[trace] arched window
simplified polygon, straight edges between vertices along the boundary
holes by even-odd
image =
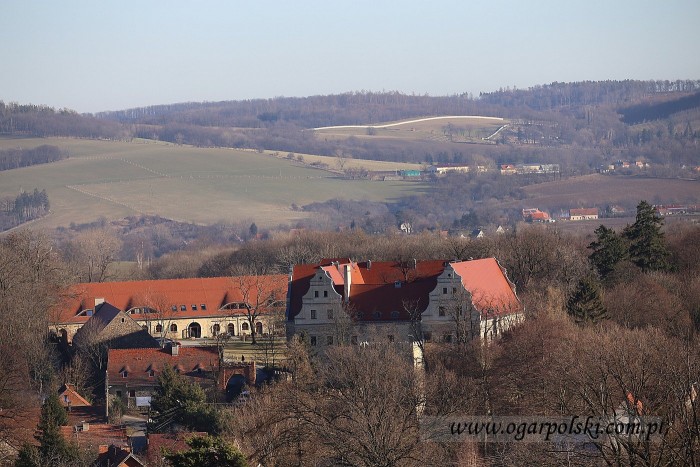
[[[172,325],[171,323],[170,330],[172,332],[177,332],[178,328],[176,324],[174,322]]]
[[[255,325],[255,330],[257,334],[262,334],[263,332],[263,326],[262,322],[256,322]]]
[[[241,325],[242,332],[243,331],[247,331],[249,330],[249,326],[247,322],[243,322]]]
[[[155,330],[157,333],[161,333],[163,329],[163,328],[162,324],[157,324],[155,328]]]
[[[218,324],[214,324],[212,329],[214,337],[220,333],[220,325]]]
[[[235,326],[233,323],[229,323],[228,326],[228,334],[232,336],[236,335],[235,334]]]

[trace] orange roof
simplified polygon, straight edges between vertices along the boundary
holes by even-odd
[[[578,208],[574,209],[570,209],[570,216],[587,216],[596,215],[596,217],[599,213],[597,208]]]
[[[428,305],[430,292],[434,290],[437,284],[437,279],[444,270],[446,261],[438,261],[396,262],[374,262],[348,263],[351,267],[351,284],[349,302],[358,313],[357,318],[364,321],[397,319],[406,320],[410,318],[405,308],[406,302],[415,303],[419,311],[424,311]],[[463,286],[471,292],[475,307],[484,313],[507,313],[521,311],[522,307],[514,291],[514,287],[494,258],[449,263],[461,278]],[[290,300],[289,319],[293,319],[302,309],[302,298],[309,290],[311,278],[320,267],[329,275],[337,291],[342,294],[344,279],[343,274],[345,263],[325,265],[299,265],[294,268]],[[398,316],[391,316],[391,312],[399,312]]]
[[[130,386],[153,386],[157,384],[159,372],[166,366],[180,370],[184,375],[200,382],[211,375],[212,370],[218,370],[219,364],[219,357],[218,350],[213,347],[186,347],[180,346],[177,356],[171,355],[171,348],[157,349],[109,349],[107,371],[110,384],[124,383]],[[126,377],[121,376],[124,370],[128,371]],[[151,371],[156,372],[150,377]]]
[[[127,435],[125,427],[117,425],[102,424],[90,423],[87,430],[83,430],[81,424],[65,426],[61,426],[61,434],[69,441],[76,441],[81,448],[96,448],[102,445],[113,445],[121,447],[128,447]]]
[[[450,263],[456,274],[460,276],[464,288],[472,294],[472,302],[476,308],[484,314],[494,313],[498,314],[518,312],[523,309],[514,291],[514,285],[508,280],[504,270],[500,266],[495,258],[483,259]]]
[[[85,406],[91,406],[92,404],[85,399],[76,391],[75,387],[71,384],[65,384],[59,391],[59,399],[60,403],[64,406],[78,407]]]
[[[536,212],[534,212],[530,214],[530,218],[534,220],[546,220],[550,217],[548,213],[540,211]]]
[[[103,299],[121,310],[128,311],[134,308],[167,308],[167,312],[176,307],[172,317],[193,318],[222,315],[221,308],[228,303],[244,302],[246,297],[250,303],[256,301],[258,289],[266,295],[273,291],[280,300],[284,299],[287,287],[287,275],[270,275],[268,276],[251,276],[135,281],[94,283],[82,283],[71,286],[65,295],[63,300],[49,315],[52,323],[85,323],[89,317],[80,313],[86,310],[95,308],[95,298]],[[225,314],[231,314],[233,310],[226,310]]]

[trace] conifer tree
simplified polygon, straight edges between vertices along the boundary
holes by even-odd
[[[568,313],[572,316],[577,324],[593,324],[607,318],[607,311],[602,302],[600,288],[596,280],[591,276],[587,276],[579,281],[576,289],[567,302],[566,308]]]
[[[606,228],[603,224],[594,231],[598,238],[587,247],[593,251],[589,257],[591,262],[598,272],[600,276],[604,279],[615,270],[615,266],[621,261],[627,258],[628,254],[627,246],[623,238],[612,229]]]
[[[661,227],[663,224],[663,219],[656,214],[654,207],[645,201],[641,201],[637,207],[637,212],[635,224],[626,227],[623,233],[625,237],[630,243],[629,252],[632,262],[645,271],[666,270],[670,268],[669,259],[669,253]]]

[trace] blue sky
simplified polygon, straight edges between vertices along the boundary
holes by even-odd
[[[126,0],[114,1],[58,1],[0,0],[0,101],[40,104],[89,112],[189,101],[211,101],[327,94],[365,90],[440,95],[468,92],[476,94],[510,86],[521,88],[558,81],[622,79],[700,79],[700,0],[576,0],[400,1],[235,1]]]

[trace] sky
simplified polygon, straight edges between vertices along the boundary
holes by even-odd
[[[0,0],[0,101],[39,104],[86,113],[172,103],[322,95],[358,91],[385,91],[437,95],[489,92],[508,87],[526,88],[545,83],[594,80],[653,79],[700,79],[700,0],[458,0],[404,1],[210,0],[89,0]]]

